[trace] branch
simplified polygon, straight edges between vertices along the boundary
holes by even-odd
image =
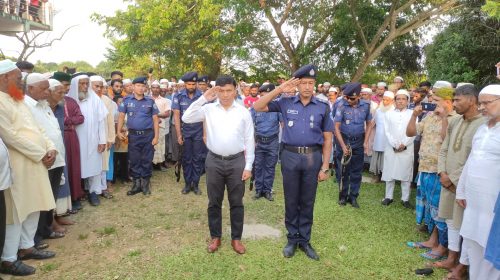
[[[459,7],[461,5],[456,5],[459,1],[453,0],[443,4],[442,4],[436,9],[428,11],[416,16],[415,18],[408,22],[403,25],[396,30],[396,36],[404,35],[405,34],[426,24],[430,22],[433,16],[439,15],[452,9]]]
[[[280,21],[279,20],[279,25],[282,26],[285,21],[286,21],[292,8],[292,3],[293,5],[294,0],[289,0],[287,4],[282,17]]]
[[[35,44],[32,46],[35,48],[43,48],[51,46],[55,41],[61,41],[64,36],[65,36],[66,32],[70,30],[72,28],[77,26],[78,25],[74,25],[69,27],[57,38],[52,39],[50,42],[39,45],[38,46],[35,41]],[[41,34],[43,33],[39,33],[37,36]]]
[[[361,38],[363,45],[366,51],[369,51],[369,48],[367,40],[364,32],[362,27],[359,22],[357,15],[355,11],[355,1],[353,0],[348,1],[350,2],[349,6],[351,13],[352,16],[357,29],[358,33]]]
[[[306,36],[309,29],[309,25],[307,21],[305,21],[304,24],[301,36],[300,37],[299,41],[297,45],[297,49],[301,49],[304,43],[305,39]]]
[[[381,38],[383,33],[386,29],[389,24],[391,23],[392,17],[395,11],[397,0],[392,0],[391,8],[388,15],[385,19],[381,26],[379,28],[376,34],[371,41],[370,46],[369,44],[369,49],[372,50],[375,48],[376,44],[380,39]]]

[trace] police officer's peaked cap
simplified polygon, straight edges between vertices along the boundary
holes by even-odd
[[[183,81],[186,83],[187,82],[198,82],[198,76],[197,72],[188,72],[182,76],[181,79]]]
[[[348,83],[343,85],[342,88],[343,94],[346,96],[359,96],[361,91],[361,83],[357,82],[353,82],[355,83]]]
[[[296,71],[294,72],[292,76],[295,78],[311,78],[316,79],[317,71],[316,66],[312,65],[311,63],[300,68]]]
[[[275,85],[270,83],[266,83],[264,84],[259,88],[259,92],[270,92],[274,90],[275,89]]]
[[[198,78],[198,82],[202,82],[207,83],[209,82],[209,79],[207,75],[203,75],[205,76],[202,76]]]
[[[139,77],[135,78],[132,82],[132,84],[139,84],[137,83],[143,84],[147,84],[147,77]]]

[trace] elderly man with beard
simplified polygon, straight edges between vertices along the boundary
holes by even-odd
[[[371,100],[379,104],[382,102],[384,93],[386,92],[388,88],[386,83],[384,82],[379,82],[378,84],[377,82],[377,87],[375,92],[376,93],[371,96]]]
[[[37,73],[31,73],[26,78],[26,94],[24,101],[30,110],[37,124],[43,129],[46,136],[55,144],[57,151],[57,155],[53,164],[49,169],[48,174],[54,199],[56,201],[65,164],[65,151],[62,133],[58,125],[57,120],[47,103],[47,99],[50,95],[48,79],[41,74]],[[54,219],[54,211],[41,211],[37,232],[35,238],[35,243],[40,244],[43,239],[50,238],[52,239],[64,237],[64,229],[60,227],[56,224],[52,227]]]
[[[171,101],[165,98],[160,95],[161,90],[160,85],[156,80],[151,85],[151,91],[152,93],[151,98],[154,100],[159,112],[157,116],[158,116],[159,120],[159,136],[158,145],[155,146],[155,150],[153,159],[153,163],[156,169],[163,171],[167,171],[167,167],[165,162],[166,146],[166,136],[169,131],[169,123],[171,111]]]
[[[133,92],[134,90],[134,86],[131,79],[124,79],[122,82],[123,90],[121,94],[122,97],[132,97],[134,96]]]
[[[72,79],[70,90],[68,96],[77,102],[85,119],[84,123],[76,127],[76,130],[80,144],[81,177],[84,179],[84,184],[89,193],[89,201],[92,206],[97,206],[100,204],[99,197],[103,190],[102,181],[103,161],[102,154],[106,149],[107,140],[106,133],[106,119],[108,112],[104,104],[99,97],[89,86],[89,77],[84,74],[78,74]]]
[[[106,83],[104,79],[100,76],[91,76],[90,79],[91,89],[95,92],[102,102],[106,108],[107,112],[106,119],[105,131],[106,135],[106,149],[103,151],[102,156],[103,161],[102,166],[101,184],[102,190],[101,196],[102,196],[108,199],[114,198],[108,189],[107,173],[113,166],[113,161],[111,157],[113,151],[111,150],[115,141],[116,135],[116,131],[114,119],[114,115],[117,110],[117,105],[105,94],[104,86]]]
[[[408,137],[406,134],[406,128],[411,118],[413,111],[406,108],[411,97],[407,90],[399,90],[395,95],[395,110],[390,111],[385,115],[384,126],[385,134],[387,138],[387,144],[384,151],[384,165],[381,180],[386,181],[386,188],[385,197],[381,204],[387,206],[393,202],[393,194],[396,180],[401,181],[402,196],[401,197],[403,206],[407,208],[413,208],[409,202],[410,194],[410,184],[413,171],[413,143],[414,137]]]
[[[472,140],[472,149],[460,176],[456,191],[456,202],[465,209],[459,235],[463,236],[461,263],[469,265],[469,276],[470,280],[483,279],[500,279],[500,271],[490,262],[491,258],[485,259],[485,252],[487,244],[489,238],[498,240],[499,232],[491,231],[495,213],[496,205],[500,192],[500,91],[500,85],[489,85],[481,90],[479,97],[479,109],[488,121],[478,128]]]
[[[387,138],[385,134],[384,122],[386,113],[394,109],[394,93],[387,90],[384,94],[383,99],[373,116],[373,118],[370,124],[372,127],[370,138],[374,135],[373,150],[369,171],[373,173],[377,178],[377,182],[380,182],[380,180],[384,164],[384,151],[387,144]]]
[[[66,164],[68,175],[66,178],[69,184],[72,204],[72,210],[77,211],[81,209],[82,207],[80,200],[84,195],[81,183],[80,147],[80,145],[75,127],[83,123],[84,121],[84,117],[81,112],[79,106],[74,99],[64,95],[64,100],[63,104],[64,108],[64,141],[66,152]],[[71,80],[71,75],[63,72],[55,72],[53,75],[53,79],[58,80],[64,86],[64,94],[68,94]]]
[[[35,268],[25,264],[20,260],[31,259],[47,259],[55,256],[54,252],[37,250],[34,246],[34,239],[40,214],[40,211],[48,211],[55,208],[55,203],[51,188],[47,169],[53,165],[56,159],[57,152],[54,143],[50,140],[36,122],[27,105],[23,102],[24,96],[21,90],[21,71],[9,60],[0,61],[0,137],[4,140],[9,152],[14,181],[11,187],[4,191],[6,206],[6,237],[1,259],[0,273],[15,275],[29,275],[35,273]]]

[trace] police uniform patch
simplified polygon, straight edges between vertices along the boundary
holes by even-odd
[[[315,74],[315,73],[314,69],[311,69],[309,73],[311,75],[309,76],[314,76]]]
[[[289,120],[288,122],[288,126],[291,127],[292,127],[294,123],[293,124],[293,120]]]

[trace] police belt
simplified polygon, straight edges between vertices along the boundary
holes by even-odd
[[[271,136],[265,137],[257,135],[255,137],[256,141],[261,142],[269,142],[277,138],[278,136],[278,134],[276,134]]]
[[[349,135],[342,133],[341,134],[341,135],[344,140],[355,141],[356,141],[364,139],[364,135],[366,134],[362,133],[364,134],[353,135]]]
[[[286,150],[294,153],[303,154],[307,154],[322,150],[322,146],[318,145],[314,146],[308,146],[310,147],[304,146],[300,147],[296,146],[293,146],[285,144],[284,143],[283,148]]]
[[[149,133],[153,131],[152,129],[141,130],[137,130],[129,129],[128,132],[135,135],[143,135]]]
[[[243,155],[244,155],[244,153],[243,151],[236,154],[225,156],[219,155],[210,151],[209,150],[209,154],[210,154],[214,157],[221,160],[230,160],[235,159]]]

